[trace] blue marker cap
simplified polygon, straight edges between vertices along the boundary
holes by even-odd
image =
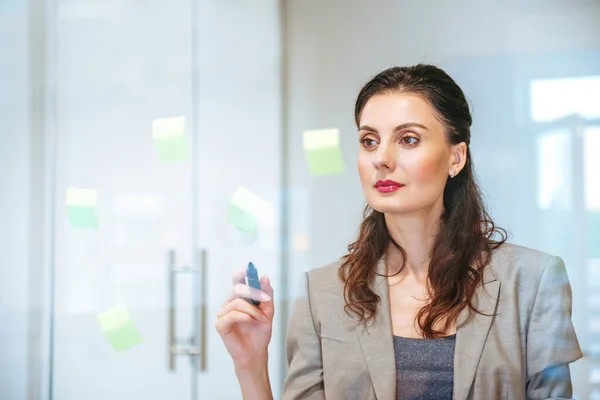
[[[247,277],[247,283],[249,286],[259,290],[261,290],[261,288],[257,270],[253,263],[249,261],[246,273]],[[258,305],[261,303],[255,300],[251,300],[251,301],[254,305]]]

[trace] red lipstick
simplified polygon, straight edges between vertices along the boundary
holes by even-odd
[[[404,185],[399,183],[392,180],[379,180],[374,185],[377,190],[382,193],[390,193],[404,186]]]

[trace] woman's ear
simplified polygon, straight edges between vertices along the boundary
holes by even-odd
[[[457,175],[463,169],[466,162],[467,156],[467,146],[465,142],[460,143],[452,146],[452,152],[450,169],[449,174],[453,176]]]

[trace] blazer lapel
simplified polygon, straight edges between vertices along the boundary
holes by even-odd
[[[458,318],[454,364],[454,382],[453,391],[455,400],[466,400],[470,392],[481,355],[491,326],[499,295],[500,283],[495,277],[489,263],[484,269],[483,283],[477,288],[474,295],[473,304],[482,314],[474,312],[469,312],[469,308],[463,309]]]
[[[368,370],[377,400],[395,400],[396,394],[396,370],[392,329],[387,278],[383,275],[387,274],[384,256],[378,263],[376,269],[377,275],[371,288],[381,298],[380,307],[374,319],[366,328],[363,323],[357,326],[358,341]]]

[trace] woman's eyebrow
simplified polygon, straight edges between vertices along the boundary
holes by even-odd
[[[416,122],[409,122],[397,126],[397,127],[393,130],[398,131],[413,127],[418,127],[427,130],[429,129],[425,126]],[[379,132],[376,129],[367,125],[359,126],[359,130],[363,130],[370,131],[375,133]]]

